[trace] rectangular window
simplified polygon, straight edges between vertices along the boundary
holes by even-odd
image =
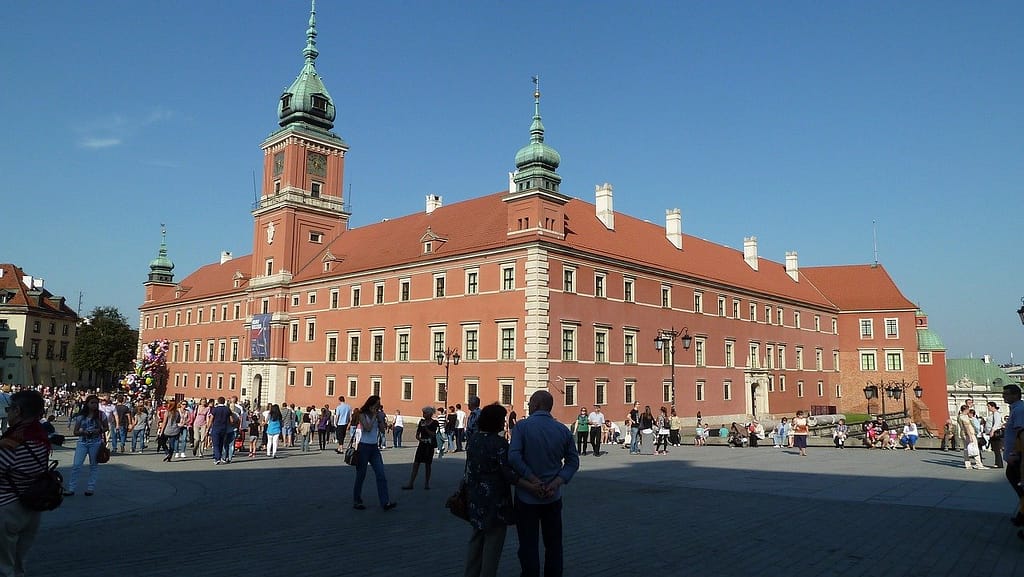
[[[316,304],[316,292],[314,291],[310,291],[312,292],[307,293],[307,303],[308,305],[312,305]]]
[[[576,405],[576,383],[571,381],[566,381],[564,389],[564,406],[572,406]]]
[[[723,381],[723,400],[731,400],[731,385],[732,385],[731,381]]]
[[[824,386],[823,381],[818,380],[820,381],[817,381],[817,389],[818,397],[823,397],[824,395]]]
[[[401,279],[400,282],[400,302],[408,302],[411,297],[411,279]]]
[[[349,362],[355,362],[359,361],[359,353],[360,337],[357,335],[349,335]]]
[[[204,310],[201,308],[197,308],[197,324],[202,324],[203,322],[203,316]]]
[[[408,332],[398,333],[397,346],[397,361],[409,361],[410,335]]]
[[[467,393],[466,398],[474,396],[479,396],[479,383],[475,380],[471,381],[466,381],[466,391]]]
[[[439,298],[444,298],[444,274],[440,275],[434,275],[434,297]]]
[[[599,273],[595,273],[595,281],[594,296],[598,298],[605,298],[605,287],[606,275]]]
[[[562,330],[562,361],[572,361],[576,360],[575,352],[576,346],[576,329],[563,327]]]
[[[929,365],[932,364],[932,357],[931,352],[919,352],[919,364]]]
[[[901,351],[886,351],[886,371],[903,371],[902,353]]]
[[[322,183],[313,181],[315,182],[311,182],[311,187],[310,196],[313,198],[319,198],[321,194]],[[322,237],[322,235],[318,233],[311,233],[311,241],[313,234],[317,234],[318,237]]]
[[[799,311],[794,311],[794,325],[797,329],[801,328],[801,315]]]
[[[630,278],[625,278],[623,285],[623,300],[626,302],[634,302],[634,279]]]
[[[314,319],[308,319],[307,322],[306,341],[311,342],[315,340],[316,323]]]
[[[784,375],[779,375],[779,388],[780,392],[785,392],[786,390],[786,376]]]
[[[336,289],[332,289],[330,292],[330,309],[337,309],[339,306],[339,291]]]
[[[732,317],[738,319],[740,318],[740,299],[732,299]]]
[[[862,339],[869,339],[873,337],[873,323],[872,319],[860,319],[859,326],[860,324],[860,335]]]
[[[189,358],[190,343],[188,342],[184,342],[183,345],[183,356],[182,358],[184,362],[188,362]]]
[[[500,397],[502,405],[511,405],[513,402],[513,381],[500,381]]]
[[[465,333],[464,356],[465,360],[478,360],[479,352],[479,336],[478,329],[466,329]]]
[[[372,334],[373,344],[373,361],[378,362],[382,362],[383,360],[384,334]]]
[[[382,389],[382,384],[380,379],[372,379],[371,382],[371,388],[372,392],[371,394],[375,395],[380,396]]]
[[[287,382],[288,386],[295,386],[296,376],[296,371],[293,367],[288,370],[288,378]]]
[[[835,387],[835,392],[836,398],[841,398],[842,396],[841,392],[842,394],[841,384],[836,384]]]
[[[699,291],[695,291],[693,297],[693,309],[695,313],[703,313],[703,293]]]
[[[694,338],[695,356],[695,366],[702,367],[706,366],[706,356],[705,358],[706,340],[703,338]]]
[[[337,349],[338,339],[336,335],[329,335],[327,338],[327,362],[337,362]]]
[[[661,290],[661,306],[664,308],[671,308],[671,287],[667,285],[662,285]]]
[[[750,303],[749,308],[749,320],[752,321],[756,322],[756,317],[757,307],[756,303]]]
[[[202,376],[199,372],[194,374],[195,387],[196,389],[200,389],[202,384]]]
[[[442,403],[447,403],[447,385],[443,378],[435,380],[435,401]]]
[[[632,333],[624,333],[624,355],[623,359],[625,364],[636,364],[635,349],[635,343],[636,335]]]
[[[831,322],[831,329],[832,327],[831,333],[833,334],[837,334],[837,319],[832,317]]]
[[[795,361],[797,370],[803,370],[804,367],[803,362],[803,347],[796,347],[795,352]]]
[[[326,377],[326,396],[334,398],[335,393],[335,377]]]
[[[814,315],[814,329],[817,333],[821,331],[821,322],[820,315]]]
[[[357,397],[357,392],[358,388],[357,383],[357,379],[349,379],[348,384],[348,397]]]
[[[501,360],[515,360],[515,327],[501,327]]]
[[[735,342],[730,341],[726,341],[725,346],[725,365],[727,368],[731,368],[735,366],[734,349]]]
[[[223,390],[223,384],[224,378],[223,374],[218,374],[217,377],[217,389],[219,390]]]
[[[802,380],[798,380],[797,385],[797,396],[802,398],[803,396],[804,398],[804,383]]]
[[[876,354],[873,352],[860,352],[860,370],[865,372],[877,370],[876,361]]]
[[[778,345],[778,368],[781,370],[787,370],[786,357],[786,347],[782,345]]]
[[[751,343],[749,347],[748,367],[756,369],[760,368],[759,345],[755,343]]]
[[[290,324],[290,342],[298,342],[299,326],[299,321],[292,321]]]
[[[768,391],[770,392],[774,392],[775,390],[774,380],[774,376],[769,374],[768,379]]]
[[[597,363],[603,363],[607,362],[606,350],[607,338],[607,331],[600,330],[595,332],[595,338],[594,345],[595,349],[594,360]]]
[[[238,320],[240,317],[240,303],[235,303],[233,306],[233,320]]]
[[[190,309],[186,310],[186,325],[191,324],[192,320],[192,311],[193,310]]]
[[[183,373],[182,375],[181,373],[182,381],[182,388],[188,388],[189,376],[187,373]]]
[[[218,358],[219,362],[224,362],[226,358],[226,348],[227,344],[226,341],[220,341],[218,349]]]
[[[360,297],[361,291],[360,287],[351,287],[351,307],[360,307]]]
[[[413,382],[410,380],[402,380],[402,401],[411,401],[413,396]]]
[[[476,270],[466,271],[466,294],[478,294],[479,288],[479,272]]]
[[[695,400],[698,401],[705,401],[705,381],[697,381],[695,389],[696,389],[696,393]]]
[[[772,309],[771,305],[765,305],[765,322],[768,324],[773,324],[772,313]],[[783,323],[783,317],[781,313],[781,308],[778,317],[778,321],[781,326]]]
[[[898,338],[898,319],[894,318],[884,318],[886,338]]]
[[[605,381],[597,381],[595,384],[595,404],[601,406],[599,405],[604,405],[608,402],[606,398],[607,382]]]
[[[671,403],[671,387],[672,389],[671,381],[663,381],[663,393],[662,398],[664,403]]]
[[[261,313],[264,314],[268,314],[269,312],[270,302],[269,298],[263,298],[261,302]]]
[[[374,300],[375,304],[384,304],[384,293],[385,287],[384,283],[376,283],[374,287]]]
[[[839,372],[840,368],[839,355],[840,355],[839,351],[833,351],[833,371]]]
[[[726,316],[726,299],[723,295],[718,298],[718,314],[721,318]]]
[[[208,390],[212,390],[212,384],[213,380],[212,378],[212,374],[207,374],[206,377],[206,387]]]
[[[624,382],[624,402],[627,404],[632,404],[635,400],[635,389],[636,385],[635,381],[628,380]]]
[[[514,266],[503,266],[501,270],[502,274],[502,290],[513,290],[515,287]]]
[[[200,362],[201,350],[201,341],[194,341],[194,355],[193,362]]]
[[[171,350],[171,362],[177,362],[178,358],[179,343],[173,343]],[[5,357],[5,355],[0,355],[0,358]]]
[[[432,333],[432,344],[433,348],[432,359],[436,359],[440,356],[444,356],[446,351],[446,335],[444,330],[434,330]]]
[[[273,259],[265,259],[265,276],[272,276],[274,263]]]
[[[765,358],[766,369],[774,369],[775,364],[774,361],[774,347],[771,345],[766,345]]]
[[[823,370],[823,351],[820,349],[815,349],[815,370],[819,371]]]
[[[563,270],[563,292],[570,293],[575,293],[575,278],[576,270],[575,268],[565,267]]]

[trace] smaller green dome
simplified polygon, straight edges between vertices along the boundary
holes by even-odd
[[[288,89],[281,95],[278,105],[279,125],[284,126],[297,122],[305,122],[328,130],[332,128],[336,115],[336,109],[332,99],[315,68],[315,60],[318,55],[316,47],[315,2],[312,7],[307,34],[307,44],[303,52],[305,63],[299,75]]]
[[[538,165],[543,168],[553,171],[557,169],[560,164],[560,155],[555,149],[544,142],[544,136],[545,130],[542,122],[539,107],[540,93],[539,87],[534,91],[535,105],[535,112],[530,130],[530,142],[519,150],[515,157],[515,167],[519,170]]]
[[[158,257],[149,262],[149,266],[151,270],[164,270],[169,271],[174,269],[174,264],[166,255],[166,249],[162,247],[161,253]]]

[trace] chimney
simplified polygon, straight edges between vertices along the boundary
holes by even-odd
[[[227,262],[232,260],[233,257],[231,252],[227,251],[222,251],[221,253],[220,260],[220,264],[223,264]]]
[[[799,282],[798,265],[798,253],[795,251],[790,251],[785,253],[785,257],[786,273],[795,281]]]
[[[744,237],[743,245],[744,255],[744,260],[754,271],[758,271],[758,262],[757,239],[756,235],[749,237]]]
[[[606,182],[602,185],[595,185],[596,199],[596,216],[604,225],[608,230],[614,230],[613,193],[613,186]]]
[[[682,249],[682,231],[681,210],[677,208],[666,210],[666,236],[671,243],[678,249]]]
[[[24,275],[22,279],[22,282],[25,287],[30,290],[33,288],[33,277],[29,275]]]
[[[442,206],[442,197],[438,195],[431,194],[426,196],[426,213],[430,215],[433,211]]]
[[[991,355],[987,354],[981,356],[984,364],[991,364],[992,360],[992,359]]]
[[[508,191],[510,194],[516,192],[516,186],[514,181],[515,173],[510,171],[508,174]]]
[[[33,284],[32,288],[38,290],[43,290],[44,288],[44,282],[45,282],[43,278],[34,278],[33,280]]]

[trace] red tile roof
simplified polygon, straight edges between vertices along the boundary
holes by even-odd
[[[27,276],[21,268],[13,264],[7,263],[0,263],[0,269],[2,273],[0,277],[0,289],[13,293],[6,305],[16,307],[27,307],[33,314],[45,313],[77,316],[74,310],[57,298],[45,288],[41,289],[41,298],[38,304],[29,295],[29,288],[24,285],[22,279]]]
[[[190,274],[178,283],[183,291],[181,299],[191,300],[242,292],[247,283],[247,279],[251,274],[251,255],[244,255],[223,263],[219,262],[205,265]],[[239,288],[234,287],[234,276],[236,272],[240,272],[246,277]],[[175,291],[169,291],[172,300]],[[151,308],[151,304],[144,308]]]
[[[917,309],[916,305],[904,296],[882,265],[854,265],[811,267],[804,268],[800,271],[831,301],[843,311]]]

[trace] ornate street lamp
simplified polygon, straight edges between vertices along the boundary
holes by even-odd
[[[674,412],[676,407],[675,372],[675,362],[674,358],[675,350],[675,340],[680,337],[684,350],[688,351],[692,343],[692,337],[688,332],[688,327],[684,327],[681,332],[673,328],[667,329],[659,329],[657,335],[654,339],[654,343],[656,350],[661,351],[667,346],[670,354],[669,358],[671,367],[671,407]]]
[[[892,381],[886,388],[887,395],[896,400],[903,399],[903,414],[906,418],[909,414],[907,408],[906,397],[905,393],[907,389],[912,389],[917,398],[922,398],[923,390],[916,380],[908,382],[905,379],[900,381]]]
[[[450,368],[451,364],[458,365],[461,358],[457,348],[445,348],[447,349],[443,352],[438,351],[436,358],[438,365],[445,367],[445,378],[443,388],[443,397],[442,402],[447,403],[447,397]]]
[[[874,398],[881,398],[882,402],[882,414],[885,414],[884,403],[884,396],[880,395],[879,385],[875,385],[869,380],[866,387],[863,390],[865,397],[868,402],[868,411],[870,414],[870,401]]]

